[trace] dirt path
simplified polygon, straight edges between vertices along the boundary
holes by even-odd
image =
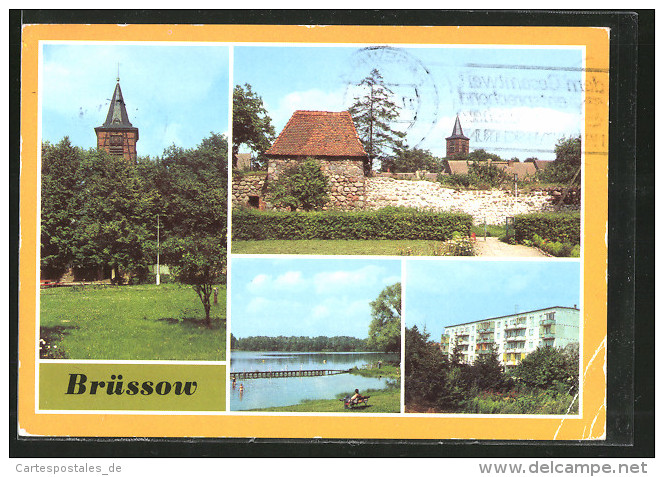
[[[493,257],[546,257],[546,255],[536,248],[522,245],[512,245],[499,241],[497,237],[487,237],[485,242],[483,237],[481,238],[478,237],[475,245],[476,255],[478,256]]]

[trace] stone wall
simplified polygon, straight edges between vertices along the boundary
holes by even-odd
[[[542,190],[528,193],[519,193],[515,200],[513,191],[499,190],[459,190],[444,188],[438,183],[423,180],[417,181],[396,180],[391,178],[375,177],[366,179],[366,208],[376,209],[388,206],[411,207],[431,210],[450,211],[460,211],[470,214],[476,224],[482,224],[486,218],[486,224],[502,225],[505,221],[505,217],[534,212],[553,211],[555,201],[558,196],[557,191]],[[579,210],[578,205],[566,205],[563,210]]]
[[[256,196],[263,200],[264,200],[264,194],[266,174],[238,174],[234,171],[232,187],[232,201],[233,205],[249,205],[249,196]]]
[[[359,159],[329,159],[317,158],[323,171],[330,181],[330,201],[326,208],[343,210],[360,209],[365,208],[365,179],[363,169],[363,161]],[[285,159],[270,159],[268,165],[268,175],[271,180],[275,179],[288,168],[302,160],[297,158],[287,158]]]
[[[527,193],[520,192],[515,200],[512,190],[457,190],[444,187],[438,183],[426,180],[399,180],[388,177],[378,177],[364,178],[361,161],[343,160],[328,161],[322,160],[320,165],[330,181],[330,202],[326,208],[343,210],[362,209],[376,209],[388,206],[407,207],[444,211],[460,211],[470,214],[476,224],[482,224],[486,218],[486,224],[502,225],[505,221],[505,217],[534,212],[553,211],[555,203],[561,195],[561,191],[556,189],[539,190]],[[248,205],[251,196],[260,198],[259,204],[252,204],[261,208],[272,208],[268,197],[266,197],[266,174],[239,174],[233,176],[232,199],[234,205]],[[270,178],[284,171],[294,160],[270,161],[269,170]],[[579,210],[580,192],[576,190],[565,202],[576,202],[563,206],[562,210]]]

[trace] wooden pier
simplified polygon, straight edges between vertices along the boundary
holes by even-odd
[[[350,372],[350,369],[338,370],[340,369],[316,369],[312,370],[298,370],[276,371],[257,371],[235,372],[231,372],[230,375],[231,379],[239,379],[237,380],[248,379],[275,378],[302,377],[324,376],[341,374]]]

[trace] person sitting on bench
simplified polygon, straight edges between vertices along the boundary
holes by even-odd
[[[356,404],[360,402],[366,398],[360,394],[358,389],[355,389],[355,394],[351,397],[350,402]]]

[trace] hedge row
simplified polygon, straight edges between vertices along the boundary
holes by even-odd
[[[537,213],[516,216],[514,224],[515,238],[519,243],[525,240],[532,240],[536,234],[543,239],[556,242],[567,243],[574,245],[580,244],[580,213]]]
[[[357,240],[366,239],[404,239],[449,240],[455,231],[468,236],[473,219],[469,214],[440,212],[424,212],[413,209],[397,208],[387,208],[374,211],[359,211],[343,212],[337,211],[307,212],[260,211],[252,209],[234,209],[232,219],[232,236],[234,240],[257,240],[278,239],[282,240],[313,239]]]

